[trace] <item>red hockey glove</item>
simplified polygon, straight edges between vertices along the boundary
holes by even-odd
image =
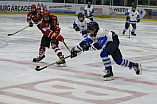
[[[64,40],[64,39],[61,35],[57,35],[56,38],[57,40],[63,42]]]

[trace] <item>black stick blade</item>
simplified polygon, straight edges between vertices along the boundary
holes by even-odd
[[[49,66],[47,66],[40,68],[40,66],[36,66],[35,70],[38,71],[42,70],[48,67]]]
[[[38,71],[40,71],[40,66],[36,66],[35,70]]]
[[[11,36],[15,34],[13,34],[8,34],[8,36]]]

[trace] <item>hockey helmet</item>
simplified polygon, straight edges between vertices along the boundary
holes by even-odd
[[[34,4],[32,4],[31,7],[31,9],[34,8],[36,9],[36,5]]]
[[[95,37],[97,32],[98,32],[99,28],[99,26],[97,22],[93,21],[91,22],[87,25],[87,30],[88,32],[92,31],[93,33],[94,34],[90,34]]]
[[[136,8],[136,5],[132,5],[132,8]]]
[[[43,17],[51,15],[50,14],[50,12],[48,10],[44,10],[43,13]]]
[[[91,4],[90,0],[88,3],[89,4]]]
[[[84,17],[84,15],[81,11],[81,13],[78,13],[78,20],[80,17]]]
[[[93,21],[91,22],[87,25],[87,30],[92,30],[96,29],[97,31],[99,28],[99,26],[97,22]]]
[[[83,22],[84,20],[84,15],[81,11],[81,13],[78,13],[78,18],[80,22]]]

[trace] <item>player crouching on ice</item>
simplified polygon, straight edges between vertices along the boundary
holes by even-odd
[[[46,47],[50,48],[49,47],[51,43],[52,49],[56,52],[57,56],[61,59],[65,57],[62,55],[62,51],[61,53],[59,46],[58,48],[59,42],[59,41],[63,42],[64,40],[64,39],[60,34],[59,22],[58,21],[57,16],[51,15],[50,16],[50,12],[48,10],[44,10],[43,13],[43,19],[41,25],[40,23],[40,28],[43,34],[43,35],[40,46],[39,51],[39,57],[33,59],[33,62],[37,62],[42,60],[45,56],[44,53],[45,55]],[[66,63],[65,60],[63,60],[59,62],[58,61],[57,65],[62,66],[66,66],[65,63]]]
[[[103,76],[104,80],[112,80],[114,79],[112,70],[111,61],[109,57],[107,56],[111,55],[115,62],[119,65],[131,68],[135,68],[134,69],[137,75],[141,75],[142,71],[141,66],[139,63],[134,63],[126,59],[123,59],[119,47],[119,42],[118,35],[115,33],[111,31],[111,32],[107,30],[100,28],[97,22],[92,22],[88,25],[88,29],[89,33],[88,38],[85,39],[75,47],[74,46],[71,50],[71,58],[76,57],[78,52],[81,51],[96,50],[102,50],[100,54],[100,56],[102,59],[103,63],[105,67],[105,72],[107,73]]]
[[[132,6],[132,10],[129,10],[125,13],[126,17],[125,29],[123,29],[123,36],[128,28],[129,28],[130,24],[132,24],[133,30],[132,28],[131,34],[134,36],[136,36],[135,32],[136,30],[136,23],[139,23],[140,21],[140,16],[137,10],[136,11],[136,7],[135,5]],[[129,32],[130,32],[130,31],[129,30]]]

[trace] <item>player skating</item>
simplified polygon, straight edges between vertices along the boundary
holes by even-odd
[[[76,57],[79,50],[80,51],[97,50],[102,50],[100,54],[100,56],[102,59],[103,63],[105,67],[106,74],[103,76],[104,80],[112,80],[114,79],[112,70],[111,61],[109,57],[107,56],[111,55],[114,61],[119,65],[127,67],[131,69],[131,68],[135,68],[134,69],[137,75],[140,75],[142,70],[141,67],[142,66],[138,63],[135,63],[130,61],[126,59],[123,59],[119,47],[119,41],[118,36],[115,32],[109,31],[98,27],[100,26],[96,23],[98,22],[91,22],[90,24],[89,22],[88,29],[89,33],[88,38],[85,39],[75,47],[74,46],[71,50],[71,58]]]
[[[129,28],[130,24],[131,24],[133,28],[131,32],[132,35],[135,36],[136,36],[135,32],[136,28],[136,23],[139,23],[140,21],[140,16],[137,10],[136,11],[136,7],[137,6],[133,5],[131,10],[129,10],[125,13],[126,17],[125,29],[123,31],[123,36],[128,28]]]
[[[94,9],[92,4],[91,6],[91,2],[88,2],[88,5],[85,7],[84,11],[85,17],[91,20],[92,21],[93,21],[93,17]]]
[[[42,14],[40,13],[44,12],[42,11],[46,9],[42,8],[36,8],[36,6],[37,5],[33,4],[31,6],[31,13],[30,11],[27,15],[27,22],[28,22],[30,27],[33,27],[33,23],[38,25],[37,26],[40,30],[40,25],[42,18]]]
[[[76,31],[80,31],[80,32],[84,38],[87,38],[87,24],[88,24],[92,21],[89,19],[84,17],[84,14],[80,13],[78,13],[78,19],[74,21],[73,26],[73,27]]]
[[[40,46],[39,51],[39,57],[33,59],[34,62],[37,62],[43,59],[45,57],[44,53],[45,55],[46,47],[48,47],[48,49],[51,43],[52,48],[60,59],[64,58],[64,57],[58,45],[59,45],[59,41],[63,42],[64,40],[64,39],[60,34],[59,22],[58,21],[57,16],[53,15],[50,15],[50,12],[48,10],[44,10],[43,13],[43,19],[40,25],[40,28],[43,34],[43,37],[42,37]],[[59,62],[56,64],[63,66],[65,66],[65,62],[66,64],[65,60],[63,60]]]

